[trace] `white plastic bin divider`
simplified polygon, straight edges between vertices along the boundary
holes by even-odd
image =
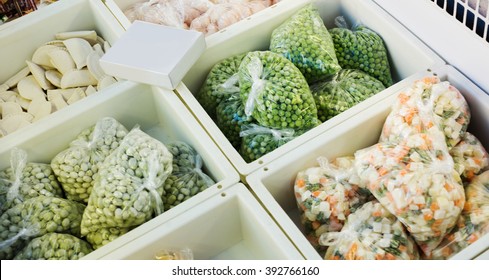
[[[59,1],[32,13],[32,15],[27,15],[17,19],[7,28],[0,28],[0,58],[2,70],[0,73],[0,85],[23,68],[27,66],[25,61],[31,59],[35,50],[46,43],[55,39],[55,34],[61,32],[87,30],[94,30],[102,37],[112,45],[123,34],[124,30],[100,0],[71,0],[69,1]],[[49,122],[49,118],[45,118],[5,136],[0,138],[0,143],[7,145],[9,144],[5,142],[16,142],[21,136],[20,132],[32,129],[42,123]],[[83,103],[88,99],[97,98],[98,95],[93,95],[77,102]],[[71,105],[64,110],[70,110]]]
[[[341,14],[351,23],[361,22],[376,31],[383,39],[388,50],[393,75],[396,81],[408,78],[418,72],[434,66],[445,64],[441,59],[418,40],[402,26],[374,3],[370,1],[348,0],[336,0],[332,1],[320,0],[293,1],[285,0],[255,15],[252,19],[238,26],[232,32],[222,33],[229,37],[225,40],[208,42],[208,47],[206,51],[186,75],[181,86],[175,90],[239,172],[243,181],[248,174],[309,140],[339,124],[370,106],[379,102],[391,94],[391,90],[397,88],[397,84],[313,129],[253,162],[247,163],[224,135],[199,103],[195,97],[211,68],[221,60],[243,52],[268,49],[272,31],[305,5],[312,2],[319,9],[326,26],[330,29],[334,27],[334,19]]]
[[[396,1],[384,0],[373,0],[380,6],[394,17],[448,63],[456,68],[460,71],[487,93],[489,93],[489,79],[487,79],[487,73],[489,73],[489,43],[470,30],[462,23],[439,7],[431,1],[425,0],[400,0]],[[489,17],[487,17],[484,24],[489,25]],[[455,0],[456,3],[461,1]]]
[[[164,249],[178,249],[188,248],[192,250],[195,259],[200,260],[206,259],[237,260],[242,259],[257,260],[261,259],[278,260],[284,259],[303,260],[303,256],[299,252],[243,184],[237,184],[192,207],[187,207],[185,213],[168,219],[164,217],[158,217],[146,223],[143,227],[139,227],[108,244],[104,254],[95,252],[88,255],[82,259],[130,259],[135,260],[154,259],[157,252]]]
[[[104,93],[95,98],[72,104],[69,110],[63,110],[46,117],[47,121],[28,130],[20,131],[16,138],[0,146],[0,171],[10,166],[10,151],[15,147],[23,149],[28,153],[28,162],[34,162],[49,163],[54,156],[68,147],[68,145],[82,130],[94,125],[100,119],[104,117],[113,117],[129,129],[139,124],[141,130],[164,143],[168,143],[172,141],[182,141],[193,147],[203,160],[203,171],[211,177],[216,183],[200,193],[160,215],[156,219],[166,219],[184,213],[187,207],[198,204],[207,198],[239,182],[239,175],[202,128],[185,107],[174,92],[131,82],[125,81],[106,89]],[[94,252],[109,250],[110,243]]]
[[[342,156],[353,155],[355,151],[365,148],[377,143],[385,120],[398,94],[393,94],[384,100],[313,139],[305,143],[249,175],[247,181],[249,187],[266,208],[279,225],[286,233],[307,259],[318,259],[323,257],[318,254],[304,236],[300,222],[300,215],[294,194],[294,182],[298,172],[314,166],[318,166],[316,159],[321,155],[331,159]],[[472,116],[469,129],[483,144],[485,148],[489,150],[489,96],[453,67],[446,65],[432,69],[432,72],[419,73],[419,78],[435,74],[439,76],[442,81],[448,81],[460,91],[468,102]],[[463,255],[466,260],[472,258],[489,246],[489,240],[486,236],[481,242],[470,246],[473,253]],[[412,81],[402,81],[403,86],[410,86]]]
[[[483,253],[476,257],[475,260],[489,260],[489,249],[487,250]]]

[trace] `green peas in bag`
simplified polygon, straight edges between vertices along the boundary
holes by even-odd
[[[48,233],[40,237],[35,238],[28,243],[26,247],[21,250],[15,257],[14,260],[77,260],[85,256],[93,251],[92,247],[87,242],[69,234],[52,233]]]

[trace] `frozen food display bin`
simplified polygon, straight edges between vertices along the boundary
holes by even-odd
[[[216,183],[205,190],[154,218],[155,222],[159,220],[166,220],[183,213],[190,207],[197,205],[208,198],[239,182],[239,177],[236,171],[174,93],[166,90],[125,81],[106,89],[104,93],[95,98],[87,98],[85,102],[78,102],[72,105],[69,109],[57,112],[48,117],[46,122],[42,122],[28,130],[20,131],[12,141],[4,141],[0,147],[0,171],[10,166],[10,151],[15,147],[23,149],[27,152],[29,162],[49,163],[54,156],[68,147],[69,143],[83,130],[94,125],[100,119],[104,117],[112,117],[129,129],[138,125],[140,129],[156,139],[166,143],[173,141],[182,141],[192,146],[201,157],[203,162],[203,172],[209,175]],[[105,252],[110,245],[110,243],[95,251]]]
[[[373,0],[388,12],[440,56],[449,64],[455,67],[486,92],[489,93],[489,80],[487,76],[489,69],[489,1],[485,0],[404,0],[397,1],[380,0]]]
[[[71,0],[69,1],[59,1],[23,17],[19,18],[8,24],[4,28],[0,28],[0,58],[2,70],[0,73],[0,84],[2,84],[8,79],[27,66],[25,61],[31,59],[35,50],[46,43],[55,39],[55,34],[60,32],[90,30],[95,30],[99,36],[103,37],[107,41],[112,44],[123,34],[124,30],[117,21],[107,9],[100,0]],[[23,133],[29,133],[28,131],[44,123],[50,122],[58,112],[55,112],[49,116],[14,132],[4,137],[0,138],[0,143],[11,143],[25,138]],[[95,94],[84,99],[98,98]],[[71,110],[69,106],[61,110]],[[97,93],[104,94],[103,90]],[[85,99],[78,102],[84,103]]]
[[[88,255],[83,259],[130,259],[134,260],[155,259],[155,254],[164,249],[190,249],[193,253],[194,259],[227,260],[264,259],[275,260],[286,259],[299,260],[304,258],[266,212],[244,185],[237,184],[211,197],[194,207],[188,207],[185,213],[169,219],[154,219],[114,241],[101,249]]]
[[[251,189],[266,208],[278,224],[291,239],[307,259],[318,259],[322,258],[304,236],[300,222],[300,216],[294,193],[294,182],[298,172],[317,165],[316,158],[322,156],[332,159],[341,156],[353,155],[355,151],[365,148],[377,143],[385,120],[391,110],[391,106],[396,98],[397,94],[392,94],[382,102],[375,105],[300,146],[249,175],[247,181]],[[446,65],[434,69],[430,72],[417,73],[419,78],[429,75],[438,75],[442,81],[448,81],[460,91],[468,102],[472,116],[469,129],[481,142],[487,150],[489,146],[489,96],[471,82],[457,70],[450,66]],[[461,255],[466,259],[471,259],[489,247],[488,240],[486,236],[477,241],[454,257]],[[411,82],[406,82],[403,86],[410,86]]]
[[[211,136],[238,171],[244,181],[246,175],[284,154],[295,149],[301,144],[328,130],[385,98],[389,95],[389,91],[384,91],[359,104],[271,152],[248,164],[224,135],[199,103],[195,97],[211,68],[221,60],[243,52],[268,49],[272,31],[305,5],[312,2],[318,8],[326,26],[330,28],[334,28],[334,21],[337,16],[343,15],[349,23],[361,22],[378,33],[384,40],[389,56],[394,80],[399,81],[409,77],[419,71],[444,63],[440,58],[373,2],[352,0],[344,1],[339,0],[331,1],[320,0],[316,1],[302,1],[284,0],[254,16],[233,29],[233,32],[224,32],[220,40],[207,41],[208,49],[186,75],[182,83],[176,90],[180,97]],[[399,84],[395,84],[390,88],[397,88]]]

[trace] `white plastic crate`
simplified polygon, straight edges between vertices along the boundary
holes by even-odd
[[[489,80],[486,75],[489,71],[489,13],[487,0],[399,0],[395,1],[385,0],[373,0],[400,22],[448,63],[460,71],[487,93],[489,93]]]
[[[251,189],[281,227],[307,259],[319,259],[323,257],[317,253],[301,231],[300,216],[294,193],[294,182],[298,172],[317,165],[316,157],[323,156],[332,159],[341,156],[353,155],[355,151],[365,148],[377,143],[385,120],[397,95],[393,94],[381,103],[375,105],[311,140],[249,175],[247,181]],[[448,81],[462,92],[470,107],[472,116],[469,129],[483,144],[485,148],[489,150],[489,97],[479,88],[472,83],[453,67],[445,65],[437,68],[430,72],[417,73],[419,78],[434,74],[438,75],[442,81]],[[459,257],[470,260],[489,247],[489,236],[485,236],[453,258]],[[402,81],[404,87],[410,86],[412,82]]]
[[[154,259],[157,252],[164,249],[179,249],[188,248],[192,250],[195,259],[232,260],[242,260],[246,259],[255,260],[266,259],[273,260],[288,259],[299,260],[304,258],[247,189],[243,184],[237,184],[189,209],[184,213],[169,219],[155,219],[146,223],[144,228],[140,227],[130,232],[109,244],[104,248],[88,255],[82,259],[130,259],[135,260]]]
[[[182,214],[191,207],[239,182],[239,177],[236,171],[174,93],[174,92],[126,81],[106,89],[104,93],[95,98],[86,99],[86,102],[78,102],[74,104],[67,110],[60,111],[48,117],[48,121],[40,123],[31,129],[22,131],[15,138],[11,138],[0,146],[0,171],[10,166],[10,151],[15,147],[23,149],[28,153],[28,162],[34,162],[49,163],[54,156],[68,147],[68,145],[82,130],[94,125],[100,119],[104,117],[113,117],[129,129],[137,125],[145,132],[164,143],[175,141],[182,141],[193,147],[203,160],[203,171],[217,183],[212,186],[153,219],[156,223],[160,220],[167,220],[175,216]],[[109,250],[111,243],[94,252]],[[139,227],[146,227],[145,223]]]
[[[238,171],[244,181],[245,176],[276,158],[294,149],[301,144],[326,131],[390,95],[398,86],[397,84],[313,129],[253,162],[247,163],[231,144],[199,103],[195,97],[211,68],[218,62],[233,55],[249,51],[268,49],[272,31],[305,5],[312,2],[319,9],[326,26],[330,28],[334,28],[334,19],[340,15],[344,15],[349,23],[355,23],[359,21],[379,33],[383,39],[388,51],[394,80],[398,81],[435,65],[444,64],[441,59],[418,40],[402,26],[374,3],[370,1],[350,0],[336,0],[332,1],[320,0],[314,1],[310,0],[302,1],[284,0],[266,10],[254,15],[253,18],[238,26],[231,32],[224,32],[225,37],[219,37],[223,40],[208,41],[208,47],[206,51],[186,76],[181,84],[176,90],[186,104]]]
[[[5,27],[0,28],[0,59],[1,63],[0,80],[0,84],[2,83],[26,66],[26,60],[30,60],[35,50],[47,42],[54,40],[54,35],[60,32],[86,30],[95,30],[99,36],[103,37],[107,41],[112,44],[123,34],[124,30],[117,21],[107,9],[100,0],[71,0],[69,1],[60,1],[52,4],[42,9],[17,19],[10,24],[6,24]],[[0,139],[0,143],[17,142],[19,138],[23,137],[21,131],[27,131],[40,124],[50,122],[51,118],[45,118],[5,136]],[[84,99],[98,98],[94,95]],[[55,111],[50,117],[58,114]],[[69,105],[65,110],[71,110]],[[84,103],[85,99],[78,102]],[[97,93],[103,94],[103,90]]]

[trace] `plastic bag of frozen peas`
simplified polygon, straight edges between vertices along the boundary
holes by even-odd
[[[369,201],[354,213],[348,216],[347,220],[341,231],[337,232],[329,232],[325,233],[320,236],[319,243],[324,246],[329,246],[323,259],[332,260],[414,260],[419,259],[419,253],[416,244],[409,235],[399,220],[386,209],[378,201]]]
[[[354,212],[366,202],[373,199],[373,197],[368,190],[359,186],[360,180],[355,171],[353,163],[354,158],[352,157],[340,157],[330,162],[324,156],[317,159],[319,166],[309,168],[298,173],[295,180],[294,189],[297,204],[302,215],[302,223],[309,241],[319,251],[327,249],[320,247],[318,241],[322,233],[333,231],[340,231],[349,215]]]
[[[60,197],[64,197],[63,191],[58,181],[57,181],[49,164],[41,163],[28,162],[27,158],[28,156],[24,150],[17,148],[11,150],[10,163],[10,167],[4,170],[0,171],[0,215],[8,209],[29,199],[39,196]]]
[[[81,231],[83,236],[103,228],[126,228],[139,225],[164,212],[164,206],[161,198],[164,193],[163,184],[172,171],[172,155],[163,143],[153,138],[136,127],[130,131],[119,145],[104,161],[100,167],[81,224]]]
[[[300,10],[290,18],[273,31],[270,44],[270,51],[274,52],[283,56],[295,64],[309,83],[314,82],[333,74],[337,73],[341,68],[337,59],[332,38],[324,24],[318,10],[310,4]]]
[[[69,147],[56,155],[51,161],[51,166],[63,188],[68,199],[86,204],[93,188],[94,180],[101,164],[110,153],[117,148],[122,139],[127,135],[128,131],[125,127],[116,120],[109,117],[101,119],[94,125],[86,129],[79,134],[75,140],[70,143]]]
[[[87,255],[93,251],[92,247],[85,241],[69,234],[55,233],[48,233],[40,237],[35,238],[28,243],[14,258],[14,260],[77,260]]]
[[[477,176],[474,176],[472,180],[465,190],[466,196],[466,203],[454,229],[450,233],[446,235],[441,243],[432,253],[428,258],[435,259],[447,259],[453,256],[469,246],[478,240],[489,232],[489,170]]]

